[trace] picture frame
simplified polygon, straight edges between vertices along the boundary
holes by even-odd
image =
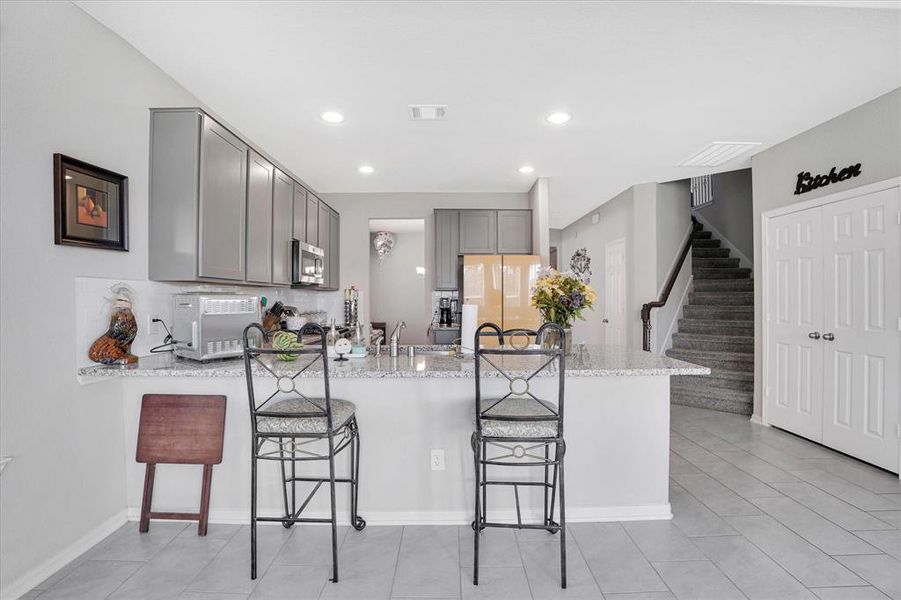
[[[53,156],[54,188],[54,240],[56,245],[67,245],[123,251],[128,252],[128,177],[56,152]]]

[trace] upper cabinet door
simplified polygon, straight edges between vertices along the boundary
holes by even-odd
[[[293,215],[294,199],[294,184],[292,179],[280,171],[276,169],[274,176],[273,207],[272,222],[272,283],[286,285],[291,283]]]
[[[319,206],[319,200],[312,193],[307,193],[306,210],[307,217],[306,222],[306,243],[321,248],[323,247],[319,239],[319,228],[318,224]]]
[[[293,208],[293,238],[301,242],[307,242],[306,223],[307,199],[307,192],[298,182],[293,182],[294,193]]]
[[[272,242],[273,220],[273,184],[274,166],[251,149],[248,154],[247,193],[246,281],[267,284],[272,282]]]
[[[446,210],[440,209],[435,211],[435,238],[436,242],[435,255],[435,290],[458,290],[458,256],[460,252],[460,216],[458,210]]]
[[[462,210],[460,214],[460,224],[459,228],[460,244],[459,250],[461,254],[495,254],[497,250],[497,211],[491,210]]]
[[[199,276],[240,281],[245,279],[245,230],[247,146],[224,128],[204,115],[201,154],[199,220]]]
[[[500,210],[497,214],[497,254],[532,254],[532,210]]]
[[[337,212],[330,211],[329,216],[329,250],[327,258],[329,264],[330,284],[331,289],[340,289],[340,218]]]
[[[325,255],[323,261],[323,283],[320,287],[326,289],[331,289],[330,272],[330,259],[331,251],[329,235],[330,231],[329,220],[329,208],[323,203],[319,203],[318,212],[318,229],[319,241],[318,246],[325,251]]]

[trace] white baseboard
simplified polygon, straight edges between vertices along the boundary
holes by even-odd
[[[764,426],[768,426],[768,424],[763,422],[762,418],[757,414],[753,414],[750,418],[750,422],[754,424]]]
[[[43,563],[31,569],[18,579],[0,591],[0,600],[15,600],[28,592],[51,576],[126,523],[128,514],[126,510],[122,510],[68,546],[62,551]]]
[[[568,507],[566,517],[568,522],[608,522],[619,521],[664,520],[673,519],[670,503],[631,506],[595,507]],[[469,525],[473,517],[471,511],[368,511],[364,509],[359,513],[369,525],[381,526],[396,525]],[[244,525],[249,523],[249,515],[247,510],[211,510],[209,522],[215,524],[237,524]],[[516,523],[516,514],[514,510],[490,511],[492,521]],[[139,521],[140,511],[138,507],[128,509],[128,521]],[[540,519],[540,512],[527,510],[523,513],[523,520]],[[350,525],[347,511],[339,511],[339,524]],[[329,514],[324,512],[310,512],[304,516],[316,518],[329,518]],[[265,516],[279,516],[271,513]]]
[[[753,270],[753,261],[746,256],[736,247],[720,232],[713,226],[697,211],[693,211],[692,214],[707,230],[711,231],[714,236],[721,241],[723,246],[727,248],[732,252],[732,256],[739,258],[740,261],[739,266],[742,268],[752,268],[752,279],[754,275]]]

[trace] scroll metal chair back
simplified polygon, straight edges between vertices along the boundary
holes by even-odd
[[[243,331],[244,359],[252,432],[251,507],[251,578],[256,579],[256,522],[280,522],[288,529],[296,523],[330,523],[332,532],[332,581],[338,582],[337,553],[337,532],[335,483],[351,484],[351,522],[355,529],[362,530],[366,523],[357,513],[360,452],[359,433],[353,404],[345,400],[333,399],[330,390],[326,333],[319,324],[309,323],[299,331],[287,333],[297,337],[297,347],[280,348],[266,347],[271,335],[258,324],[251,324]],[[259,460],[279,461],[283,485],[284,517],[257,517],[257,464]],[[302,517],[303,512],[323,484],[329,486],[331,518]],[[304,394],[299,387],[300,380],[314,365],[320,367],[324,393],[320,398]],[[328,477],[299,477],[296,472],[297,462],[328,461],[329,471]],[[335,477],[335,455],[350,447],[350,476]],[[262,382],[254,386],[255,372],[258,380],[275,381],[275,390],[263,398],[257,395],[256,387],[263,387]],[[299,481],[316,484],[299,506],[296,485]],[[309,445],[327,441],[327,452],[318,452]],[[318,342],[301,346],[303,335],[316,336]],[[283,360],[264,360],[265,356]],[[286,463],[290,469],[290,477],[287,473]]]
[[[527,529],[544,529],[553,534],[560,533],[561,587],[566,589],[566,544],[563,463],[565,448],[563,433],[565,370],[565,332],[560,326],[550,323],[542,325],[538,330],[516,329],[503,331],[494,323],[483,323],[476,331],[474,342],[475,354],[475,387],[476,429],[472,438],[475,468],[474,570],[473,583],[478,584],[480,531],[488,526]],[[487,495],[489,487],[512,487],[516,506],[516,523],[492,522],[487,517]],[[543,518],[541,523],[524,523],[521,516],[519,487],[540,487],[543,493]],[[488,477],[488,467],[535,467],[543,469],[543,480],[493,480]],[[507,380],[507,391],[486,399],[483,387],[483,377],[489,370],[496,371],[492,375]],[[549,378],[553,386],[547,399],[532,390],[535,377]],[[480,340],[497,337],[497,347],[481,346]],[[554,519],[556,498],[559,494],[559,522]],[[537,343],[537,348],[528,344],[533,338]],[[495,452],[489,457],[489,449]]]
[[[296,332],[298,346],[302,343],[302,335],[314,335],[319,337],[319,343],[301,348],[276,349],[256,344],[257,340],[269,341],[270,335],[259,323],[253,323],[246,327],[243,334],[244,349],[243,353],[253,432],[255,436],[259,434],[258,418],[286,418],[325,417],[330,432],[333,428],[327,357],[326,332],[320,325],[313,323],[305,324],[302,330]],[[321,361],[324,386],[324,398],[319,402],[315,402],[301,392],[297,387],[299,376]],[[268,372],[276,380],[276,389],[261,402],[257,403],[253,382],[253,372],[255,366]],[[294,397],[309,401],[313,408],[304,412],[280,412],[265,408],[274,401],[286,397]],[[294,372],[278,372],[265,362],[261,360],[261,356],[288,357],[293,361],[283,361],[283,365],[289,365],[299,356],[312,358]]]

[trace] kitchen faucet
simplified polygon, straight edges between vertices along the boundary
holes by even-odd
[[[384,335],[379,333],[374,341],[375,349],[375,356],[380,356],[381,346],[384,341]]]
[[[406,325],[404,321],[397,322],[397,324],[390,337],[389,344],[389,351],[390,357],[398,357],[398,347],[400,339],[401,330],[405,329]]]

